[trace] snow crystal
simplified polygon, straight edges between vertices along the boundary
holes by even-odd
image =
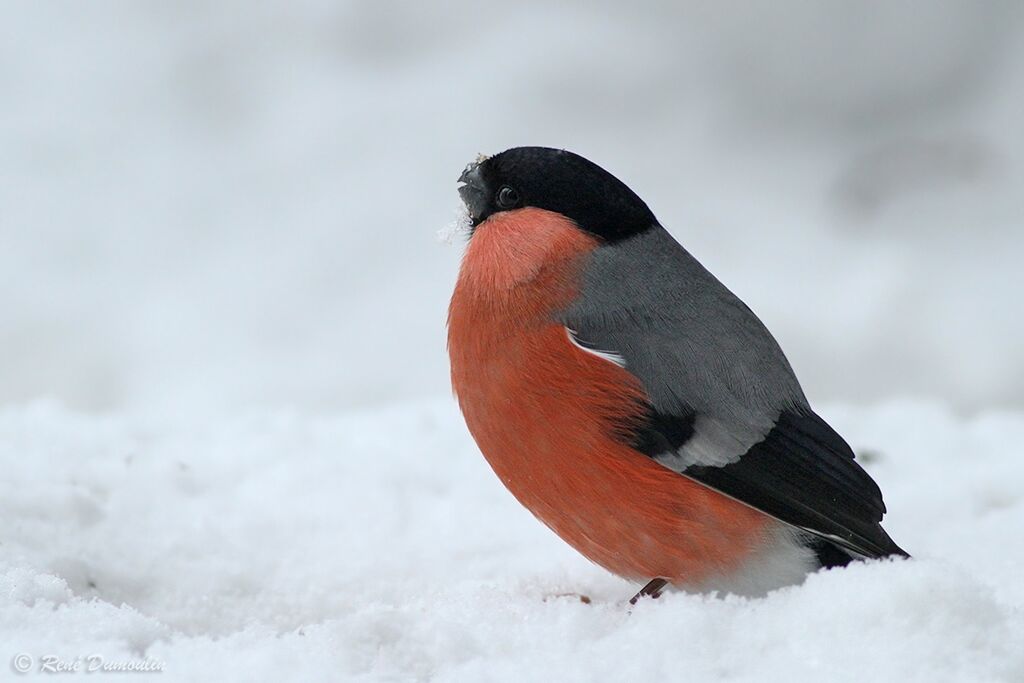
[[[439,230],[437,234],[439,240],[446,244],[452,244],[457,238],[470,236],[472,228],[472,219],[467,209],[464,204],[460,204],[456,212],[455,218],[448,224]]]

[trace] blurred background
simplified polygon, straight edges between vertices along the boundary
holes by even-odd
[[[0,40],[0,405],[49,396],[81,411],[217,412],[275,405],[322,413],[448,392],[444,322],[462,245],[444,246],[435,234],[455,216],[457,176],[473,156],[529,143],[573,149],[612,171],[639,193],[674,235],[760,315],[786,350],[811,399],[865,403],[893,396],[934,396],[964,411],[1024,404],[1024,5],[1012,1],[810,2],[503,3],[489,9],[469,0],[441,4],[302,0],[285,3],[215,2],[28,2],[6,5]]]

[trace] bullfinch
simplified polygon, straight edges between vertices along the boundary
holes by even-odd
[[[471,163],[461,175],[459,192],[471,219],[470,235],[449,309],[448,341],[453,389],[471,434],[495,473],[522,505],[584,556],[621,577],[646,585],[633,599],[672,588],[754,595],[801,581],[809,572],[866,558],[907,555],[879,525],[885,509],[879,487],[858,464],[850,447],[810,406],[780,346],[754,313],[676,241],[630,188],[599,166],[568,150],[521,146]]]

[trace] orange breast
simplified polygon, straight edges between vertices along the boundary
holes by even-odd
[[[756,511],[661,466],[624,444],[623,433],[642,416],[643,388],[629,372],[572,345],[563,326],[551,318],[577,295],[579,276],[587,255],[597,246],[595,241],[558,214],[536,209],[523,209],[493,216],[477,230],[467,249],[448,316],[452,383],[471,434],[499,478],[525,507],[586,557],[620,576],[639,581],[661,576],[680,586],[703,584],[715,575],[732,573],[765,544],[774,521]]]

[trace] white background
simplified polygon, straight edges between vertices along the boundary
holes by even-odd
[[[492,681],[1024,681],[1024,459],[1024,274],[1024,9],[1016,2],[665,2],[652,4],[303,2],[22,2],[3,9],[0,38],[0,679],[28,661],[32,680],[46,654],[69,663],[96,653],[109,663],[157,661],[163,674],[112,675],[111,680]],[[637,588],[586,562],[518,506],[481,459],[449,395],[443,325],[462,245],[441,245],[435,234],[455,217],[457,176],[474,155],[526,143],[570,148],[610,169],[638,192],[672,233],[756,311],[779,338],[816,408],[847,438],[886,495],[886,528],[915,558],[823,572],[762,599],[672,593],[628,612],[624,602]]]
[[[443,248],[434,238],[456,208],[455,178],[473,156],[527,143],[570,148],[605,166],[639,192],[670,231],[759,314],[781,342],[812,399],[866,402],[893,395],[933,396],[961,409],[1024,404],[1024,276],[1019,265],[1024,252],[1024,13],[1015,2],[746,3],[725,10],[704,2],[590,7],[586,4],[448,2],[441,8],[395,3],[21,3],[0,21],[0,311],[0,403],[47,396],[83,410],[223,411],[245,406],[289,406],[326,412],[448,391],[443,322],[461,248]]]

